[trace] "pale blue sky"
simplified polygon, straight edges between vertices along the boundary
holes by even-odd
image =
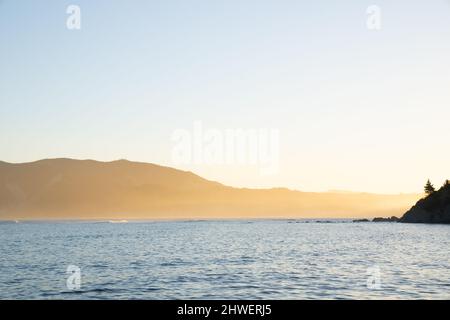
[[[172,132],[180,128],[190,129],[197,119],[209,128],[274,128],[280,130],[280,173],[270,176],[261,176],[257,168],[236,165],[228,166],[188,165],[178,167],[233,186],[264,187],[279,186],[315,191],[338,189],[378,192],[420,192],[425,179],[431,178],[438,184],[450,176],[450,134],[448,127],[450,116],[450,0],[345,1],[253,0],[114,1],[110,0],[68,1],[0,0],[0,161],[25,162],[43,158],[66,157],[111,160],[123,158],[171,166]],[[71,4],[79,5],[82,13],[82,30],[72,31],[66,29],[66,7]],[[374,3],[382,9],[382,30],[371,31],[366,28],[366,8]]]

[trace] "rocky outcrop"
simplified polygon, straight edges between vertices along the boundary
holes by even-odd
[[[368,219],[357,219],[352,221],[355,223],[357,223],[370,222]]]
[[[407,212],[404,215],[400,220],[400,222],[407,223],[425,223],[446,224],[450,224],[450,185],[444,185],[440,190],[436,191],[429,195],[425,198],[420,200]]]
[[[400,218],[393,216],[389,218],[384,218],[378,217],[373,219],[372,222],[398,222]]]

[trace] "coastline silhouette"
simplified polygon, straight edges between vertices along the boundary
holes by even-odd
[[[389,217],[402,214],[422,195],[412,194],[385,195],[379,194],[343,192],[308,192],[296,191],[283,188],[263,189],[234,188],[201,178],[193,173],[153,164],[133,162],[125,160],[102,162],[90,160],[56,159],[47,159],[29,163],[15,164],[0,162],[0,219],[105,219],[109,220],[148,219],[262,218],[352,218]]]

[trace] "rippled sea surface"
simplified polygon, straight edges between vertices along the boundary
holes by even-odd
[[[0,223],[0,299],[399,299],[450,299],[450,225],[414,225],[391,223],[353,223],[346,221],[327,223],[299,220],[264,220],[258,221],[131,222],[127,223],[58,222]],[[68,277],[67,268],[70,264],[81,268],[81,286],[79,290],[69,290],[66,283]]]

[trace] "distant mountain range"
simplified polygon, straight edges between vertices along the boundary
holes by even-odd
[[[195,219],[218,218],[350,218],[399,215],[403,213],[422,196],[417,194],[384,195],[364,193],[330,192],[318,193],[294,191],[282,188],[270,189],[245,189],[229,187],[222,184],[204,179],[192,173],[152,164],[126,161],[101,162],[90,160],[56,159],[48,159],[29,163],[15,164],[0,162],[0,220],[14,219]]]

